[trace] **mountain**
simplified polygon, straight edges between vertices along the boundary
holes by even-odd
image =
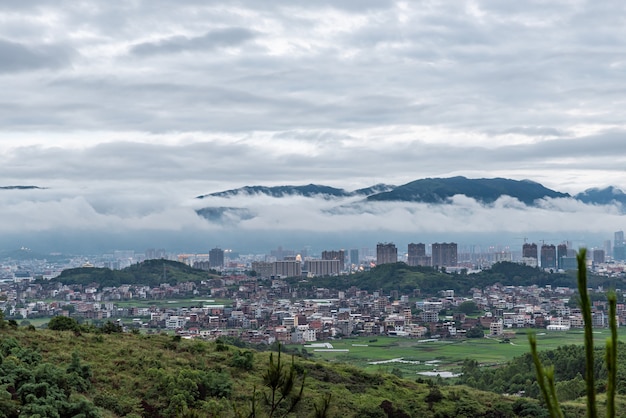
[[[44,187],[34,186],[30,185],[15,185],[11,186],[0,186],[0,190],[42,190],[46,188]]]
[[[341,189],[323,185],[309,184],[308,185],[294,186],[293,185],[269,187],[263,186],[249,186],[198,196],[197,199],[203,199],[211,197],[224,197],[264,195],[277,198],[292,196],[315,197],[320,196],[326,198],[361,196],[366,196],[391,190],[396,186],[380,184],[356,190],[351,192]]]
[[[267,187],[263,186],[249,186],[207,194],[196,197],[206,202],[205,206],[195,211],[198,215],[212,222],[229,225],[259,217],[267,217],[268,213],[275,212],[275,203],[272,199],[258,200],[257,197],[269,197],[277,199],[292,197],[303,197],[311,199],[310,211],[319,207],[319,213],[344,216],[367,213],[378,214],[383,210],[380,205],[374,206],[378,202],[391,202],[424,203],[434,205],[443,205],[452,203],[452,198],[457,195],[463,195],[485,205],[490,205],[503,196],[509,196],[528,206],[536,206],[541,199],[574,199],[586,204],[601,205],[613,205],[617,203],[626,209],[626,193],[614,187],[587,190],[574,196],[548,188],[539,183],[529,180],[516,180],[504,178],[482,178],[474,179],[459,176],[448,178],[430,178],[420,179],[398,186],[380,184],[352,191],[328,186],[313,184],[295,186],[291,185]],[[227,198],[238,204],[228,205],[218,204],[214,198]]]
[[[612,186],[603,189],[595,188],[588,189],[583,192],[577,194],[573,197],[585,203],[605,205],[608,204],[612,204],[616,202],[626,206],[626,195],[623,191]]]
[[[272,187],[260,186],[250,186],[199,196],[196,198],[201,199],[209,197],[231,197],[239,195],[265,195],[278,198],[289,196],[302,196],[306,197],[321,196],[343,197],[351,194],[345,190],[322,185],[308,184],[310,185],[294,186],[289,185]]]
[[[198,196],[198,200],[213,197],[257,196],[262,195],[278,198],[293,196],[333,198],[363,196],[369,201],[395,201],[437,203],[444,203],[455,195],[463,195],[473,198],[482,203],[491,203],[505,195],[513,197],[528,205],[532,205],[537,199],[546,198],[558,198],[571,197],[570,195],[549,189],[538,183],[528,180],[516,180],[501,178],[492,178],[470,179],[459,176],[450,178],[429,178],[417,180],[400,186],[395,186],[380,184],[350,192],[345,190],[328,186],[311,184],[299,186],[290,185],[269,187],[261,186],[249,186]],[[212,212],[206,215],[215,216]]]
[[[570,195],[549,189],[538,183],[528,180],[514,180],[502,178],[483,179],[469,179],[461,176],[449,178],[429,178],[417,180],[397,187],[393,190],[372,195],[367,197],[367,201],[396,201],[434,203],[445,203],[452,197],[456,195],[464,195],[483,203],[492,203],[504,195],[513,197],[528,205],[532,205],[536,200],[544,198],[561,198],[570,197]]]

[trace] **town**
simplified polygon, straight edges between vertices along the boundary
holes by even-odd
[[[481,288],[472,286],[467,294],[460,294],[451,289],[442,289],[430,295],[418,288],[409,291],[370,291],[354,286],[344,289],[316,286],[319,277],[339,277],[375,269],[379,266],[401,262],[408,266],[425,268],[437,273],[467,277],[502,262],[517,263],[542,271],[561,272],[576,269],[576,252],[565,243],[556,246],[523,242],[521,254],[493,249],[484,253],[459,253],[457,243],[434,243],[428,246],[422,243],[407,245],[407,253],[399,255],[394,243],[377,243],[375,255],[366,250],[326,250],[318,257],[279,248],[268,255],[246,256],[215,247],[207,254],[169,254],[164,250],[149,249],[143,254],[121,251],[98,257],[78,257],[67,260],[61,265],[45,260],[3,260],[0,287],[0,308],[6,317],[24,325],[35,322],[43,324],[56,315],[70,316],[80,322],[99,324],[111,321],[127,331],[175,333],[185,338],[215,339],[219,337],[232,337],[254,344],[302,344],[354,335],[372,336],[383,335],[405,338],[461,338],[481,336],[505,337],[516,329],[529,327],[563,330],[583,327],[583,319],[574,299],[576,291],[573,287],[545,285],[516,286],[503,282]],[[162,265],[163,281],[157,285],[131,283],[111,286],[93,281],[67,284],[58,279],[64,270],[79,269],[83,272],[103,268],[118,270],[141,262]],[[587,268],[595,275],[617,278],[624,278],[624,237],[621,231],[616,233],[610,256],[605,256],[607,249],[593,249],[588,252]],[[202,271],[206,276],[204,280],[172,283],[167,281],[168,270],[178,262]],[[593,302],[593,325],[600,328],[608,325],[606,298]],[[624,303],[617,303],[618,324],[626,324],[626,309]],[[599,288],[592,291],[602,294],[605,289]]]

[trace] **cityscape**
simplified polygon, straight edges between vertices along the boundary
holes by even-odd
[[[514,328],[534,327],[561,330],[583,327],[580,311],[569,302],[577,289],[567,287],[513,286],[505,282],[484,288],[472,288],[470,294],[460,294],[451,289],[443,289],[435,294],[423,293],[418,287],[404,293],[397,291],[367,291],[355,286],[345,289],[316,286],[316,279],[363,273],[381,266],[403,264],[461,277],[488,270],[496,263],[514,263],[539,271],[552,273],[576,270],[576,249],[565,244],[538,244],[524,241],[519,250],[490,247],[487,252],[460,252],[458,243],[409,243],[404,252],[391,242],[379,242],[375,249],[323,250],[318,256],[307,248],[297,251],[279,247],[266,254],[239,254],[233,250],[214,248],[204,254],[170,254],[164,249],[149,249],[141,254],[131,251],[116,251],[105,255],[69,257],[59,264],[45,260],[3,260],[0,287],[0,308],[7,318],[26,321],[63,315],[89,322],[116,321],[126,329],[143,329],[148,332],[169,330],[187,338],[215,339],[221,336],[235,337],[251,343],[309,344],[343,335],[385,335],[409,338],[459,338],[478,325],[488,330],[488,335],[499,336]],[[64,284],[62,279],[53,281],[66,270],[105,269],[119,270],[151,261],[166,260],[211,273],[201,282],[168,283],[168,267],[164,263],[162,281],[155,286],[139,283],[122,283],[118,286],[101,285],[96,282]],[[623,231],[616,231],[612,241],[606,240],[603,248],[588,249],[587,267],[594,275],[623,279],[626,274],[626,244]],[[460,313],[448,314],[470,300],[484,316],[471,318]],[[606,303],[594,304],[594,326],[607,327]],[[307,290],[297,289],[288,278],[310,282],[313,286]],[[619,322],[626,324],[626,308],[621,303],[618,307]],[[187,301],[187,305],[174,309],[166,306],[179,300]],[[22,248],[21,254],[28,254],[28,249]]]
[[[626,26],[624,1],[440,1],[372,0],[264,1],[131,0],[0,1],[0,418],[345,418],[475,417],[479,418],[620,417],[626,410],[626,109]]]

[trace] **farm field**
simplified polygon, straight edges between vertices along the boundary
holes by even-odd
[[[345,362],[372,371],[382,371],[389,372],[394,369],[401,371],[405,377],[421,372],[457,372],[464,359],[473,359],[484,365],[496,365],[529,352],[529,345],[525,331],[521,331],[508,343],[504,343],[499,339],[492,338],[431,341],[433,340],[420,340],[391,337],[358,337],[329,341],[334,349],[347,351],[322,351],[318,348],[303,346],[309,354],[313,354],[316,359],[322,359],[333,362]],[[554,349],[561,345],[576,344],[583,345],[583,331],[579,329],[565,332],[536,330],[539,350]],[[594,341],[596,345],[604,345],[610,331],[603,329],[594,330]],[[626,341],[626,332],[618,336],[621,341]]]

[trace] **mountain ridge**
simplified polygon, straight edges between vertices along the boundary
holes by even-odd
[[[586,204],[599,205],[607,205],[618,204],[626,209],[626,193],[613,186],[602,188],[592,188],[573,195],[548,188],[533,180],[515,180],[501,177],[491,178],[469,178],[462,176],[444,178],[425,178],[416,180],[397,186],[380,184],[351,191],[345,189],[318,184],[274,186],[248,186],[197,196],[196,199],[248,197],[258,197],[265,196],[275,198],[296,197],[294,196],[330,201],[350,198],[354,200],[347,205],[357,205],[362,209],[371,203],[384,202],[410,202],[443,205],[452,203],[453,196],[461,195],[471,198],[484,205],[490,205],[505,195],[515,199],[527,206],[535,206],[543,199],[573,199]],[[238,220],[248,220],[255,217],[254,211],[244,207],[235,207],[220,205],[208,206],[195,210],[198,215],[212,222],[232,222]],[[328,213],[335,209],[326,209]]]

